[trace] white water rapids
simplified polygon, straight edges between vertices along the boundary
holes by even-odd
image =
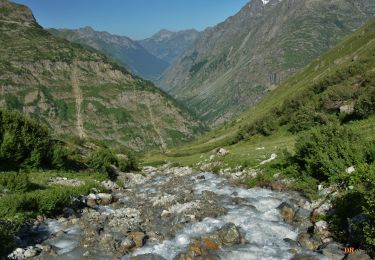
[[[282,203],[291,200],[290,195],[259,188],[248,189],[230,185],[227,179],[211,173],[206,173],[187,175],[183,175],[185,187],[181,187],[175,183],[168,184],[175,190],[174,194],[165,195],[165,185],[171,181],[172,177],[166,174],[151,173],[145,182],[131,188],[140,198],[144,198],[158,207],[161,197],[171,201],[178,193],[183,194],[184,189],[189,189],[198,198],[206,191],[215,193],[219,198],[218,203],[227,210],[227,213],[216,218],[207,217],[197,222],[188,223],[176,232],[173,238],[158,242],[148,243],[144,246],[133,251],[131,255],[122,256],[122,260],[127,260],[139,255],[152,254],[161,256],[168,260],[172,260],[180,253],[186,251],[192,239],[200,238],[216,231],[229,222],[233,223],[238,226],[243,238],[246,242],[239,245],[224,247],[216,253],[221,259],[235,260],[242,259],[256,260],[263,259],[290,259],[294,256],[289,249],[294,248],[297,252],[312,255],[317,259],[326,259],[321,255],[308,252],[297,246],[292,246],[283,239],[296,240],[299,231],[284,222],[277,207]],[[44,242],[57,248],[58,259],[80,259],[84,253],[91,250],[80,245],[80,241],[83,232],[78,225],[66,229],[57,221],[49,221],[44,227],[52,235]],[[183,204],[175,204],[171,207],[178,212],[195,203],[195,201]],[[102,216],[113,214],[114,210],[110,207],[100,207]],[[124,192],[119,200],[126,204],[135,197],[126,196]],[[113,259],[109,256],[98,255],[96,259]],[[54,236],[59,231],[64,231],[62,236]],[[241,203],[234,203],[234,198],[240,199]],[[203,202],[198,200],[197,204]],[[160,197],[160,193],[165,196]]]

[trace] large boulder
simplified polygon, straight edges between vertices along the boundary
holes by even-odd
[[[218,235],[223,245],[231,245],[240,244],[241,242],[241,234],[238,227],[233,223],[227,223],[219,230]]]

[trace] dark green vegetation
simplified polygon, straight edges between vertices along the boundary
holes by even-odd
[[[192,47],[185,52],[165,73],[161,81],[160,86],[179,100],[192,107],[198,116],[212,126],[217,126],[238,116],[242,112],[255,105],[275,86],[331,48],[346,36],[375,16],[375,2],[371,0],[349,1],[331,0],[315,0],[286,1],[272,0],[265,6],[261,0],[253,0],[241,9],[237,14],[214,27],[204,31]]]
[[[63,29],[48,29],[49,32],[58,37],[77,43],[90,46],[92,48],[102,52],[120,63],[124,66],[130,69],[131,72],[146,79],[155,80],[159,78],[160,76],[169,65],[166,61],[161,60],[150,53],[138,43],[125,36],[121,36],[113,35],[107,32],[101,32],[95,31],[90,27],[86,27],[75,30]]]
[[[85,152],[88,156],[79,153],[83,148],[83,143],[71,140],[69,144],[59,141],[53,140],[48,130],[35,121],[17,113],[4,110],[0,110],[0,236],[2,243],[0,243],[0,255],[7,254],[13,245],[14,236],[21,224],[39,215],[50,216],[60,212],[65,207],[79,206],[75,198],[89,193],[91,188],[101,188],[97,182],[110,178],[116,181],[115,167],[122,171],[137,170],[138,165],[136,157],[130,152],[120,154],[104,147]],[[68,186],[48,185],[49,178],[58,176],[78,179],[84,182],[79,187]],[[85,170],[80,173],[77,169]],[[81,146],[74,149],[77,145]]]
[[[30,119],[22,117],[19,113],[0,110],[0,170],[4,171],[11,170],[18,170],[22,168],[50,168],[57,167],[62,168],[66,165],[68,161],[67,157],[68,153],[62,145],[52,139],[47,130],[34,121]]]
[[[191,139],[202,131],[202,126],[186,109],[179,105],[166,94],[158,89],[150,82],[134,76],[102,54],[90,48],[55,37],[40,27],[27,7],[6,1],[1,1],[0,6],[1,17],[0,22],[0,91],[0,107],[4,107],[29,114],[32,118],[36,118],[52,130],[56,137],[73,135],[91,140],[98,140],[114,147],[123,146],[139,151],[158,148],[162,149],[185,142]],[[168,135],[172,131],[179,135]]]

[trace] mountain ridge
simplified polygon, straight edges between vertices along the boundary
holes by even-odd
[[[162,149],[189,140],[202,131],[202,125],[197,121],[181,106],[174,100],[151,83],[131,74],[124,68],[97,51],[93,51],[78,44],[53,36],[39,25],[34,18],[30,9],[23,5],[0,1],[0,13],[2,17],[0,24],[0,42],[2,47],[0,51],[0,87],[1,91],[0,106],[28,114],[48,126],[59,137],[68,137],[72,136],[85,137],[102,142],[108,145],[116,146],[120,145],[139,151],[158,148]]]
[[[86,45],[104,53],[120,63],[135,74],[150,80],[157,80],[159,77],[169,65],[168,63],[156,57],[150,53],[137,42],[126,36],[120,36],[104,31],[97,31],[87,25],[86,27],[75,29],[48,29],[49,32],[58,37],[66,39],[70,41]]]
[[[342,1],[334,0],[326,1],[316,0],[312,1],[300,0],[272,0],[265,4],[260,0],[255,0],[247,4],[235,15],[223,22],[202,32],[195,44],[182,55],[175,62],[163,75],[162,79],[158,83],[160,87],[194,110],[201,119],[207,122],[213,127],[229,120],[249,107],[254,106],[271,88],[297,71],[325,51],[334,46],[341,38],[360,26],[375,14],[375,3],[369,0],[353,1]]]
[[[169,63],[171,63],[188,48],[191,47],[194,42],[199,36],[200,32],[194,29],[181,30],[176,32],[170,31],[166,29],[161,29],[160,31],[150,37],[143,40],[138,41],[142,46],[155,56]]]

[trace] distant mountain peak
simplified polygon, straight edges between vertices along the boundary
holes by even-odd
[[[194,29],[189,29],[175,32],[165,29],[160,30],[160,31],[149,38],[139,41],[142,46],[155,56],[169,63],[173,62],[180,54],[192,45],[199,36],[200,32]]]

